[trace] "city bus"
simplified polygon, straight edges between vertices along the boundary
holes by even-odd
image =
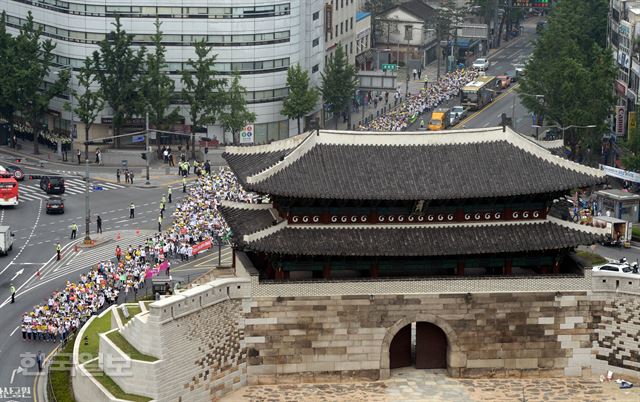
[[[492,101],[496,92],[500,91],[500,81],[494,76],[485,75],[477,78],[462,88],[461,95],[461,105],[468,108],[470,110],[478,110],[483,108],[484,106]]]

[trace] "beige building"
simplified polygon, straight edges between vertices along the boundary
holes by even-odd
[[[325,5],[325,65],[330,57],[332,57],[338,44],[342,44],[349,63],[354,65],[356,53],[356,14],[359,7],[354,0],[326,0]]]
[[[362,70],[366,69],[367,63],[372,60],[371,48],[372,34],[371,19],[372,17],[370,12],[362,11],[358,11],[356,15],[356,62],[359,69]]]

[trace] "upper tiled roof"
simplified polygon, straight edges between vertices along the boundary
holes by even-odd
[[[592,244],[598,236],[594,234],[547,221],[495,224],[388,227],[371,225],[353,228],[347,227],[330,227],[322,228],[289,226],[266,235],[245,238],[241,243],[245,249],[275,254],[328,256],[438,256],[554,250]]]
[[[283,196],[309,198],[356,199],[454,199],[522,195],[565,191],[569,189],[594,185],[605,181],[604,172],[560,158],[509,129],[504,133],[501,128],[458,130],[430,134],[420,133],[369,133],[322,131],[318,136],[314,133],[297,142],[295,149],[278,147],[278,141],[254,151],[249,147],[229,147],[224,156],[247,190]]]

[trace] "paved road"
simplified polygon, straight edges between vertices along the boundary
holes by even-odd
[[[82,239],[84,234],[84,194],[76,190],[81,183],[71,182],[70,191],[65,195],[65,215],[46,215],[45,210],[45,194],[37,188],[38,184],[26,181],[21,187],[21,194],[30,194],[16,207],[0,208],[0,225],[10,225],[15,234],[13,250],[6,256],[0,257],[0,363],[0,391],[5,387],[26,387],[23,391],[32,392],[34,367],[31,353],[41,350],[47,354],[55,345],[48,343],[23,343],[18,325],[23,312],[28,311],[36,304],[43,302],[53,290],[62,288],[67,280],[76,280],[80,273],[99,260],[112,257],[117,243],[123,246],[142,244],[146,235],[156,232],[160,198],[166,193],[166,187],[144,189],[113,185],[96,181],[103,186],[104,190],[91,192],[91,209],[92,215],[91,234],[95,238],[95,218],[98,213],[103,221],[102,244],[92,249],[80,249],[76,253],[70,238],[70,225],[75,221],[79,227],[78,238]],[[208,269],[205,259],[199,259],[198,263],[182,268],[174,264],[171,275],[186,278]],[[12,282],[18,290],[16,304],[10,304],[9,286]],[[63,260],[55,262],[55,245],[59,240],[63,248]],[[24,165],[25,174],[44,174],[52,172]],[[176,183],[173,187],[174,203],[182,197],[181,185]],[[129,205],[132,201],[136,206],[136,219],[129,219]],[[223,259],[229,259],[230,251],[223,250]],[[26,393],[9,398],[19,401]],[[73,166],[65,174],[74,175]],[[166,213],[175,204],[169,204]],[[218,256],[207,257],[211,261]],[[92,168],[97,172],[101,168]]]

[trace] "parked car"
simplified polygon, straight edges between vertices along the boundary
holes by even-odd
[[[519,63],[520,64],[515,64],[514,66],[516,74],[516,75],[520,76],[524,76],[525,74],[525,64]]]
[[[483,71],[487,70],[489,68],[490,64],[489,60],[485,58],[478,58],[473,62],[472,67],[480,70]]]
[[[40,182],[40,188],[48,194],[64,194],[65,190],[65,186],[64,179],[59,176],[42,176]]]
[[[59,214],[63,214],[64,212],[64,201],[61,197],[57,196],[52,196],[48,198],[46,206],[46,213],[49,214],[55,213]]]
[[[4,169],[9,173],[18,181],[22,181],[25,179],[25,175],[23,171],[19,166],[13,165],[3,165]]]
[[[593,267],[592,270],[600,272],[609,273],[613,275],[620,274],[627,275],[625,274],[634,275],[638,275],[637,265],[631,266],[627,262],[622,263],[618,262],[612,262]]]
[[[511,83],[511,79],[509,76],[505,75],[496,76],[499,83],[501,89],[505,89],[509,87]]]

